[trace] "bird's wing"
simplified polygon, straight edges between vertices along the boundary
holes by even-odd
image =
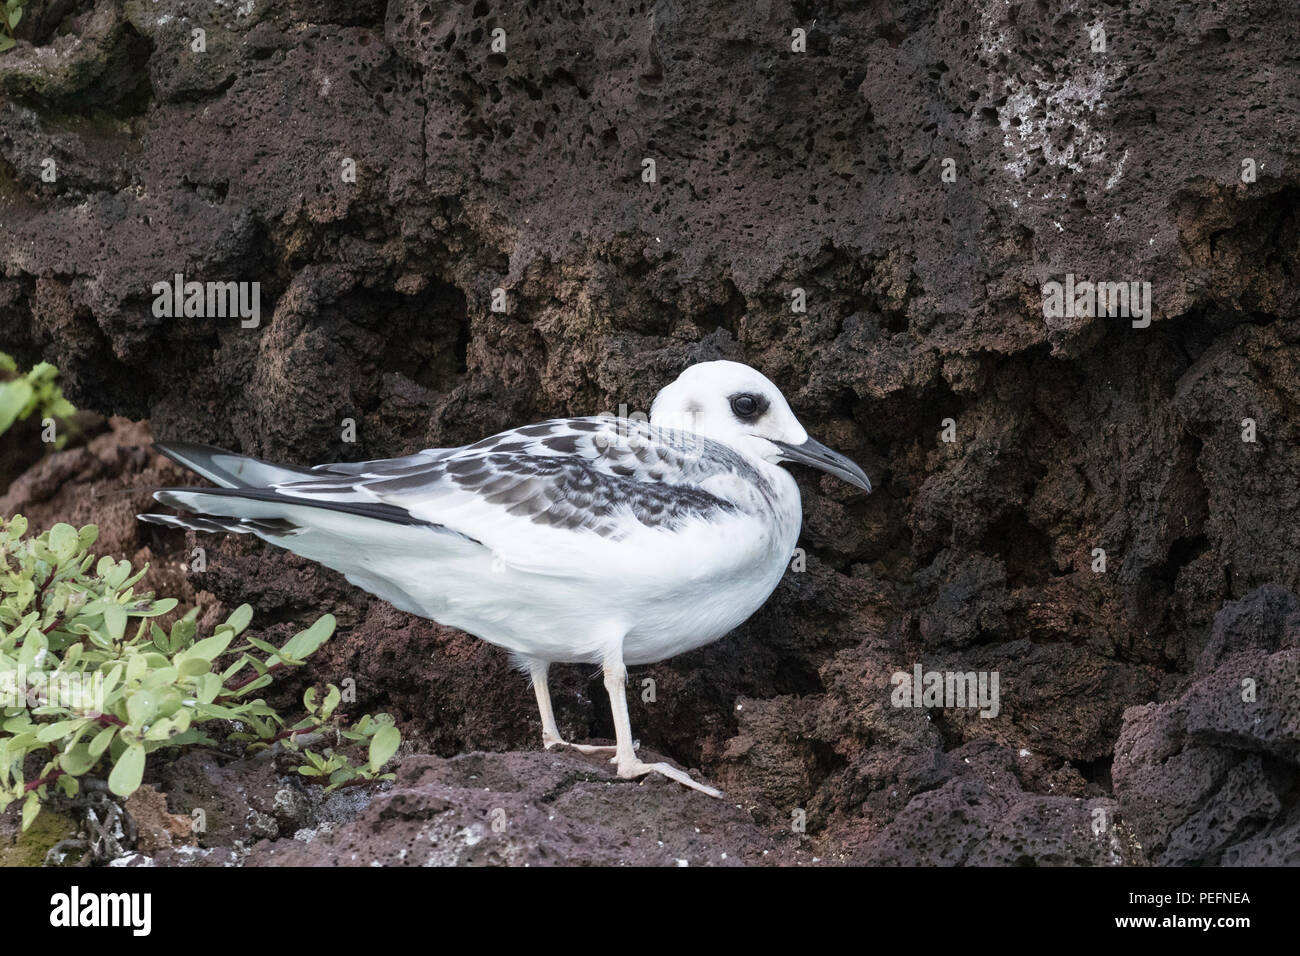
[[[474,444],[454,449],[432,449],[402,458],[346,466],[320,465],[317,478],[293,477],[270,486],[276,495],[325,506],[378,504],[406,512],[415,519],[444,526],[489,545],[526,523],[589,533],[617,540],[641,527],[673,529],[689,519],[707,519],[739,510],[740,505],[720,488],[717,479],[739,481],[765,488],[766,480],[739,455],[720,444],[692,434],[621,419],[598,417],[554,420],[506,431]]]

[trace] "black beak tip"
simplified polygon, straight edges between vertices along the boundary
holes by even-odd
[[[850,459],[830,449],[810,437],[809,439],[800,445],[793,445],[782,442],[774,442],[782,450],[785,460],[811,466],[841,479],[869,493],[873,490],[872,483],[864,471]]]

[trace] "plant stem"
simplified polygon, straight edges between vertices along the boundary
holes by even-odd
[[[263,675],[254,671],[246,677],[226,686],[228,693],[221,695],[216,699],[220,700],[229,699],[235,692],[253,682]],[[275,672],[283,667],[283,662],[277,662],[267,669],[263,674],[269,674]]]
[[[30,792],[42,786],[52,782],[66,773],[62,770],[56,769],[46,776],[30,782],[25,785],[24,792]]]
[[[314,727],[310,727],[288,730],[280,732],[268,738],[262,738],[262,742],[274,742],[290,738],[297,735],[319,732],[325,725],[321,724]]]
[[[34,599],[34,604],[37,610],[43,612],[44,608],[44,596],[46,591],[54,577],[56,569],[51,568],[45,580],[39,588]]]

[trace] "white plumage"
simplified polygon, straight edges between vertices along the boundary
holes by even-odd
[[[778,390],[760,373],[736,362],[709,362],[690,367],[655,399],[649,423],[609,418],[560,419],[513,429],[461,448],[426,450],[404,458],[303,468],[276,465],[197,444],[161,443],[158,449],[219,486],[215,489],[170,489],[156,492],[157,499],[190,515],[140,515],[143,520],[209,531],[249,533],[342,572],[348,580],[406,611],[463,630],[510,651],[532,677],[542,718],[544,746],[567,745],[588,752],[611,751],[623,778],[657,771],[711,795],[720,795],[669,764],[644,764],[636,758],[626,709],[625,665],[655,662],[717,640],[748,618],[771,594],[788,564],[800,530],[802,505],[795,480],[777,463],[792,460],[824,469],[870,491],[870,483],[859,467],[809,438]],[[555,725],[546,678],[550,663],[601,663],[613,710],[617,743],[614,748],[564,744]]]

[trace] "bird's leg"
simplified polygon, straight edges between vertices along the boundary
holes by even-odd
[[[549,663],[541,661],[533,661],[530,666],[530,675],[542,723],[543,747],[548,750],[557,745],[562,745],[566,743],[562,738],[556,724],[549,692],[548,679]]]
[[[543,748],[548,750],[556,746],[568,747],[582,753],[591,754],[613,753],[616,748],[609,746],[600,746],[569,743],[562,738],[555,720],[549,691],[548,678],[549,663],[543,661],[533,661],[530,665],[530,674],[542,722]]]
[[[616,752],[612,762],[616,762],[618,776],[625,779],[633,779],[655,771],[684,785],[716,798],[723,797],[720,791],[695,781],[685,772],[664,762],[646,763],[639,760],[635,751],[626,699],[626,671],[620,650],[611,653],[604,662],[604,683],[610,699],[616,735]]]

